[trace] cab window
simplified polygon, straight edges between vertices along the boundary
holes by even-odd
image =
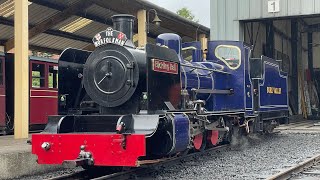
[[[185,47],[187,48],[183,48],[181,52],[182,52],[182,55],[183,59],[189,62],[192,62],[193,58],[193,54],[196,49],[195,47]]]
[[[215,50],[215,54],[217,58],[224,62],[230,69],[235,70],[239,68],[241,64],[241,50],[238,48],[240,47],[229,45],[219,45]]]
[[[32,87],[35,88],[40,88],[45,87],[45,65],[43,64],[39,64],[33,63],[32,66]]]
[[[58,66],[53,66],[49,65],[48,80],[48,87],[51,88],[58,88]]]

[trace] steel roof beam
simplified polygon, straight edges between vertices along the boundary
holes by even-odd
[[[63,51],[61,50],[50,48],[43,47],[34,45],[29,45],[29,49],[32,50],[39,51],[50,52],[55,54],[59,54]],[[6,41],[8,41],[4,39],[0,39],[0,46],[4,46]]]
[[[89,13],[83,12],[77,12],[74,14],[80,17],[86,18],[90,20],[91,20],[104,24],[111,26],[113,25],[112,20],[110,19],[105,19]],[[59,11],[63,11],[65,8],[65,7],[51,2],[46,0],[29,0],[30,2],[43,6]]]
[[[29,49],[32,50],[44,52],[50,52],[54,54],[61,54],[62,50],[61,50],[50,48],[43,47],[34,45],[29,45]]]
[[[29,30],[29,39],[31,39],[36,36],[46,31],[55,26],[61,22],[67,19],[71,16],[78,12],[82,11],[82,10],[87,8],[93,4],[92,2],[86,0],[82,0],[68,7],[62,11],[43,21],[33,27]],[[7,51],[13,48],[14,48],[14,38],[12,38],[8,40],[5,45]]]
[[[83,12],[78,12],[74,14],[80,17],[86,18],[90,20],[92,20],[96,22],[110,26],[113,26],[113,23],[111,19],[105,19],[95,15],[89,13]],[[65,7],[62,6],[51,2],[46,0],[29,0],[29,1],[39,5],[47,7],[55,10],[62,11]],[[149,33],[148,36],[148,37],[156,39],[155,38],[159,35],[157,35],[153,33]],[[136,28],[133,30],[137,33],[138,32],[137,28]],[[118,12],[121,13],[125,13],[123,12]],[[93,1],[90,2],[94,3]],[[107,10],[108,9],[111,7],[107,8]],[[104,8],[106,8],[107,7],[103,7]],[[99,6],[98,4],[97,5]]]
[[[48,30],[43,33],[45,33],[51,35],[58,36],[70,39],[84,42],[88,43],[92,43],[92,39],[90,38],[85,37],[73,34],[74,33],[70,33],[58,30]]]
[[[65,32],[58,30],[46,30],[46,31],[42,33],[45,33],[50,35],[59,36],[65,38],[66,38],[79,41],[90,43],[92,43],[92,39],[90,38],[85,37],[77,35],[71,33]],[[9,26],[14,26],[14,22],[11,20],[1,17],[0,18],[0,24],[6,25]],[[35,25],[29,25],[29,28],[31,28],[35,27]]]
[[[0,24],[7,25],[8,26],[12,26],[13,27],[14,26],[14,22],[11,20],[4,18],[0,16]]]

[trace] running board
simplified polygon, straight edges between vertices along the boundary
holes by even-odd
[[[192,92],[200,94],[224,94],[229,95],[234,94],[234,90],[232,89],[225,90],[215,89],[191,89]]]

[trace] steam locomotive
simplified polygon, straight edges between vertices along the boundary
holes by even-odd
[[[48,117],[49,121],[43,133],[32,135],[32,153],[38,156],[38,164],[71,164],[85,167],[102,166],[109,166],[136,167],[150,162],[149,160],[184,154],[190,150],[195,151],[202,151],[207,147],[229,142],[236,128],[244,134],[252,132],[270,132],[277,125],[278,121],[288,116],[287,74],[280,70],[279,65],[276,61],[264,56],[260,58],[250,58],[251,47],[242,42],[234,41],[209,41],[206,61],[201,57],[202,51],[198,42],[182,43],[181,38],[176,34],[162,34],[158,36],[155,45],[148,44],[143,48],[136,48],[132,42],[133,32],[134,16],[128,15],[116,15],[112,17],[115,26],[99,33],[92,39],[96,49],[92,52],[73,49],[66,49],[61,55],[59,62],[59,100],[58,104],[60,115]]]

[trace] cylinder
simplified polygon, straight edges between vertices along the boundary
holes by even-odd
[[[116,15],[112,16],[113,24],[114,31],[115,30],[125,33],[123,34],[126,34],[127,38],[133,41],[133,29],[134,21],[135,17],[133,15],[125,14],[118,14],[120,15]]]

